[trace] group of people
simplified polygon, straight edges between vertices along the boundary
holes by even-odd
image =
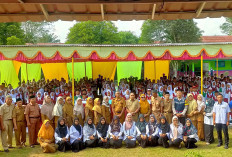
[[[0,114],[1,140],[5,152],[9,152],[9,148],[12,148],[12,143],[13,129],[15,133],[16,147],[21,148],[26,147],[26,127],[28,127],[29,142],[31,149],[36,145],[40,145],[43,151],[47,153],[51,153],[57,150],[62,151],[71,150],[77,152],[87,147],[120,148],[123,141],[127,148],[131,148],[136,147],[136,140],[142,148],[143,147],[160,145],[166,148],[170,146],[181,148],[182,141],[186,148],[197,148],[196,143],[198,140],[205,141],[207,145],[214,142],[213,130],[215,125],[218,136],[219,146],[223,145],[222,136],[222,129],[225,137],[225,147],[227,150],[229,142],[228,128],[230,117],[230,108],[228,103],[231,99],[226,99],[226,92],[224,92],[223,82],[225,82],[226,90],[231,81],[228,77],[215,78],[211,77],[203,79],[206,81],[204,88],[203,95],[199,94],[199,78],[182,78],[178,80],[176,78],[168,79],[164,76],[156,82],[148,80],[136,80],[136,78],[122,79],[118,87],[111,81],[104,79],[100,76],[97,80],[80,79],[79,83],[75,82],[75,95],[72,97],[70,82],[66,83],[64,79],[60,81],[56,80],[48,81],[41,80],[38,82],[33,81],[26,84],[23,82],[17,89],[13,89],[10,85],[6,88],[4,84],[0,86],[0,97],[1,101]],[[221,84],[219,87],[213,89],[214,82],[210,84],[207,83],[215,79],[216,85]]]

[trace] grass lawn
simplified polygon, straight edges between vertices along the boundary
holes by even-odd
[[[188,150],[185,148],[180,149],[170,148],[166,149],[159,146],[158,147],[154,147],[142,148],[139,146],[135,147],[137,148],[129,149],[125,148],[125,146],[119,149],[115,149],[89,148],[86,149],[77,153],[73,153],[69,151],[65,153],[57,152],[53,154],[48,154],[42,153],[40,146],[36,146],[35,148],[29,148],[29,147],[21,149],[13,148],[15,149],[10,149],[10,153],[0,152],[0,156],[3,157],[70,157],[74,156],[93,157],[99,156],[104,157],[122,157],[126,156],[141,157],[149,156],[156,157],[221,157],[228,156],[226,157],[232,156],[232,146],[230,141],[229,149],[228,150],[224,149],[224,146],[223,146],[219,148],[216,147],[217,143],[217,137],[216,140],[214,144],[208,145],[210,146],[205,145],[205,142],[197,142],[198,148],[194,149]],[[229,129],[229,136],[232,137],[232,129]],[[13,138],[13,145],[15,145],[15,142]],[[214,134],[216,138],[216,130]],[[28,138],[27,140],[27,146],[28,144]],[[2,148],[0,145],[0,149],[2,150]]]

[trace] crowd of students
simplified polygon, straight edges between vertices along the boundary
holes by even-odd
[[[44,153],[52,153],[58,150],[63,152],[70,150],[77,152],[87,147],[120,148],[124,142],[127,148],[135,148],[137,140],[141,147],[156,146],[163,146],[164,148],[173,147],[181,148],[182,141],[187,149],[197,148],[197,140],[206,141],[207,145],[214,142],[213,130],[215,125],[218,136],[219,146],[223,145],[221,132],[223,130],[225,138],[225,148],[228,149],[229,140],[228,129],[230,108],[228,104],[232,99],[231,88],[232,80],[228,77],[221,76],[220,78],[214,77],[210,77],[204,78],[204,88],[203,95],[199,94],[200,88],[200,77],[195,77],[167,78],[165,75],[155,82],[147,79],[143,80],[137,80],[136,78],[122,79],[118,86],[112,81],[105,79],[101,76],[95,80],[84,78],[74,84],[75,89],[74,104],[72,97],[72,82],[67,82],[63,79],[60,81],[55,79],[50,81],[41,80],[37,82],[34,81],[20,84],[18,88],[14,90],[9,84],[6,88],[4,83],[0,87],[0,121],[2,145],[5,152],[9,152],[9,148],[12,148],[12,143],[13,129],[15,133],[16,147],[21,148],[26,147],[26,128],[28,126],[29,144],[32,149],[36,145],[40,145]]]

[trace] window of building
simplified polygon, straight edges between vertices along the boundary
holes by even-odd
[[[225,67],[225,61],[218,61],[218,67]],[[215,61],[215,67],[217,67],[217,61]]]

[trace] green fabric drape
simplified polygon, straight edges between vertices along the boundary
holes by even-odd
[[[127,78],[132,77],[130,76],[137,77],[139,79],[141,79],[141,73],[142,65],[142,61],[134,61],[130,62],[117,62],[117,78],[119,82],[122,78]]]
[[[79,81],[81,78],[85,77],[85,62],[75,62],[74,65],[74,79]],[[92,63],[90,62],[86,62],[86,75],[88,78],[92,78]],[[72,63],[67,63],[67,67],[68,73],[70,80],[72,77]]]
[[[41,79],[41,64],[30,64],[22,63],[21,66],[21,81],[24,81],[36,79],[34,80],[37,81]],[[27,73],[28,71],[28,74]],[[28,79],[27,77],[28,76]]]
[[[2,60],[4,61],[0,61],[0,67],[1,81],[0,79],[1,83],[6,83],[6,85],[11,84],[13,88],[16,88],[18,85],[19,81],[18,76],[15,69],[13,62],[14,61],[8,60]]]

